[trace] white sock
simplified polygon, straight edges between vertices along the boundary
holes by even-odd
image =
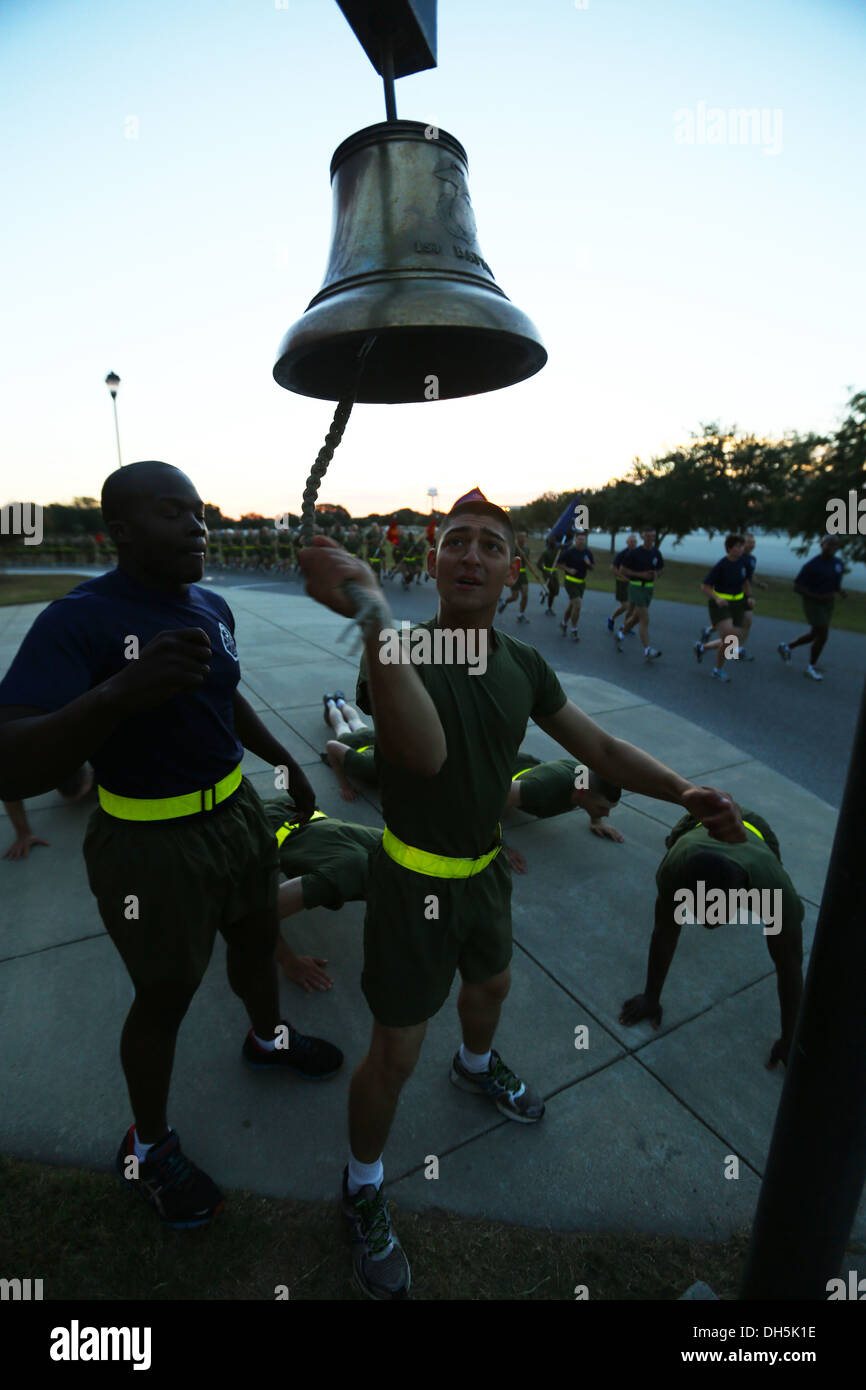
[[[465,1068],[470,1072],[479,1074],[488,1070],[491,1057],[491,1049],[484,1054],[475,1054],[466,1049],[465,1045],[461,1043],[459,1054],[460,1059]]]
[[[267,1040],[261,1038],[253,1031],[253,1038],[257,1044],[262,1050],[270,1052],[276,1050],[276,1039],[274,1038]]]
[[[645,647],[645,655],[649,655],[651,648],[652,647],[649,646]]]
[[[140,1162],[144,1160],[152,1147],[154,1147],[153,1143],[146,1144],[141,1142],[138,1136],[137,1127],[133,1132],[134,1151],[136,1159]],[[171,1133],[170,1127],[167,1133]]]
[[[384,1174],[381,1154],[372,1164],[365,1164],[356,1159],[350,1149],[349,1155],[347,1185],[350,1195],[355,1195],[364,1186],[373,1184],[377,1189],[382,1185]]]

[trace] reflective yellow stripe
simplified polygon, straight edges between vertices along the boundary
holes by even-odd
[[[654,580],[648,580],[644,581],[636,580],[629,580],[628,582],[641,586],[647,586],[652,587],[654,583]]]
[[[358,753],[362,753],[369,750],[373,748],[373,745],[364,745],[355,749],[349,748],[349,751],[353,751]]]
[[[737,594],[724,594],[713,590],[713,594],[714,598],[721,599],[728,601],[735,601],[745,598],[744,592]]]
[[[747,822],[743,821],[744,827],[748,829],[764,841],[766,839],[759,830],[754,826]],[[697,822],[697,826],[703,826],[703,822]]]
[[[512,777],[511,781],[515,781],[521,777],[527,772],[533,770],[533,767],[528,767],[523,769]]]
[[[212,810],[231,795],[240,785],[242,779],[241,764],[213,787],[173,797],[157,798],[131,798],[110,792],[101,786],[97,787],[99,803],[104,811],[116,818],[134,821],[154,821],[180,818]]]
[[[392,859],[403,867],[423,875],[448,879],[459,879],[477,875],[492,862],[501,849],[501,824],[497,829],[500,839],[494,849],[479,858],[462,858],[442,856],[413,847],[403,842],[386,827],[383,835],[382,844],[385,851]]]
[[[302,823],[286,821],[275,833],[278,846],[281,846],[285,839],[292,833],[300,828]],[[321,818],[327,818],[326,814],[315,810],[310,820],[315,820]],[[310,823],[304,821],[304,825]]]

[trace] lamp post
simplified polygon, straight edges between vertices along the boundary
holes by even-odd
[[[122,463],[119,434],[116,400],[118,388],[120,384],[120,379],[118,375],[112,371],[105,377],[105,382],[111,394],[113,405],[118,457],[118,466],[123,467]]]

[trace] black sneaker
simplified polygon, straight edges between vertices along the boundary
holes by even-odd
[[[281,1032],[277,1039],[277,1046],[272,1050],[265,1050],[255,1041],[254,1030],[250,1029],[243,1046],[242,1059],[252,1069],[290,1070],[306,1079],[316,1081],[328,1079],[336,1074],[344,1059],[343,1052],[327,1040],[301,1034],[283,1020],[282,1027],[288,1032]]]
[[[329,717],[328,703],[336,700],[333,694],[325,694],[323,697],[324,710],[323,714],[324,722],[328,728],[332,728]]]
[[[149,1149],[148,1156],[135,1164],[128,1161],[135,1158],[134,1137],[135,1126],[131,1126],[123,1140],[116,1159],[116,1171],[127,1186],[155,1209],[165,1225],[176,1230],[193,1229],[208,1225],[225,1207],[225,1199],[211,1179],[182,1153],[178,1136],[174,1131]]]
[[[451,1082],[464,1091],[489,1097],[504,1115],[521,1123],[535,1123],[544,1115],[545,1103],[540,1096],[528,1088],[504,1063],[496,1050],[491,1048],[491,1056],[487,1071],[482,1073],[470,1072],[461,1061],[459,1049],[454,1055],[450,1075]]]
[[[382,1190],[369,1183],[353,1195],[349,1195],[347,1167],[343,1173],[342,1194],[342,1209],[347,1235],[352,1245],[353,1271],[357,1284],[369,1298],[381,1300],[406,1299],[411,1285],[411,1272],[405,1253],[391,1229],[389,1212]]]

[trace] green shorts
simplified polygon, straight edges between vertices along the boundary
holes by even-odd
[[[511,588],[519,590],[524,588],[528,588],[528,575],[526,571],[520,571]]]
[[[616,579],[615,597],[618,602],[627,602],[629,597],[629,584],[628,580]]]
[[[583,579],[578,579],[572,576],[566,575],[565,578],[566,594],[570,601],[577,600],[581,600],[584,595],[586,582],[585,578]]]
[[[557,573],[549,573],[545,572],[545,581],[548,591],[552,597],[556,597],[560,589],[560,582]]]
[[[742,626],[743,617],[747,609],[747,604],[745,599],[730,601],[725,608],[711,598],[708,603],[711,626],[715,626],[721,621],[729,620],[737,627]]]
[[[278,932],[276,900],[278,848],[259,796],[245,779],[234,796],[212,812],[180,820],[139,822],[116,819],[98,807],[90,817],[83,847],[90,886],[96,898],[105,928],[118,950],[136,987],[167,983],[195,989],[205,973],[218,930],[229,944],[267,960],[274,954]]]
[[[531,767],[519,776],[521,791],[520,810],[540,818],[546,818],[572,811],[574,803],[572,799],[575,788],[575,770],[578,765],[575,759],[569,758],[539,764]]]
[[[643,582],[638,582],[630,581],[628,589],[628,599],[637,608],[649,608],[653,595],[653,584],[648,585]]]
[[[802,600],[805,616],[811,627],[816,628],[829,628],[835,600],[833,598],[828,604],[821,603],[803,596]]]
[[[370,856],[364,936],[364,963],[361,986],[376,1021],[387,1027],[413,1027],[435,1015],[447,1000],[457,969],[468,983],[480,984],[507,969],[512,953],[511,911],[511,871],[503,850],[478,876],[462,879],[446,879],[418,874],[395,863],[380,845]]]

